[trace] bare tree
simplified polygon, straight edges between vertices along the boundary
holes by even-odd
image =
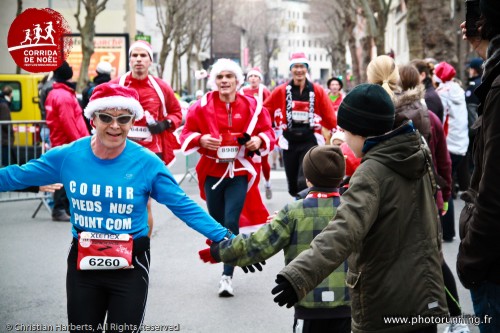
[[[240,0],[237,5],[238,9],[233,19],[233,23],[242,30],[245,39],[249,54],[249,65],[252,66],[260,65],[264,75],[264,83],[270,83],[270,68],[269,64],[272,57],[277,51],[279,47],[279,15],[276,14],[278,9],[270,8],[267,2],[263,0],[249,2]]]
[[[23,4],[22,0],[17,0],[17,8],[16,17],[20,15],[22,13],[23,9]],[[16,74],[20,74],[21,73],[21,69],[17,64],[16,66]]]
[[[208,28],[209,24],[209,12],[210,10],[208,1],[188,0],[194,2],[188,7],[192,9],[188,13],[187,21],[190,23],[186,25],[190,28],[186,33],[187,72],[186,83],[188,94],[192,94],[194,87],[192,87],[192,72],[194,72],[190,65],[195,64],[195,69],[201,68],[202,66],[200,59],[195,52],[208,52],[209,40],[210,37]]]
[[[419,1],[406,1],[407,9],[407,32],[410,50],[410,59],[431,57],[440,60],[446,60],[456,67],[458,63],[457,47],[458,43],[457,38],[458,22],[454,21],[454,18],[460,19],[460,7],[455,7],[458,11],[455,13],[451,11],[450,0],[423,0]],[[458,0],[454,3],[458,5]]]
[[[240,0],[240,1],[236,3],[238,8],[233,19],[233,23],[242,30],[246,42],[246,46],[248,49],[249,59],[249,64],[254,67],[257,63],[257,59],[260,58],[263,48],[265,29],[264,23],[266,20],[266,15],[267,7],[265,1],[261,0],[248,2]]]
[[[157,16],[158,26],[162,35],[162,46],[159,59],[160,69],[159,77],[162,77],[166,60],[173,47],[173,43],[176,33],[176,26],[179,24],[178,19],[179,13],[184,4],[184,0],[155,0],[155,4]]]
[[[310,23],[315,27],[315,31],[321,35],[319,39],[322,45],[327,51],[331,64],[332,74],[337,76],[340,75],[345,76],[347,70],[346,55],[346,47],[348,39],[352,36],[355,22],[352,18],[355,16],[355,8],[351,0],[338,0],[336,3],[328,0],[311,0],[311,17],[315,19]]]
[[[372,13],[365,13],[371,17],[369,18],[370,24],[370,29],[375,29],[371,31],[374,37],[374,41],[377,48],[377,53],[378,55],[386,53],[385,46],[385,32],[391,5],[392,5],[392,0],[370,0],[370,4],[372,9]],[[367,0],[362,0],[363,3]]]
[[[80,72],[77,82],[77,91],[80,91],[88,81],[88,68],[90,63],[90,59],[94,51],[95,22],[96,16],[104,10],[108,0],[77,0],[77,11],[74,16],[75,16],[77,24],[77,28],[80,33],[82,45],[82,60]],[[81,9],[82,3],[86,13],[83,26],[80,20]]]

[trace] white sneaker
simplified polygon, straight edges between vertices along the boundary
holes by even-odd
[[[219,292],[219,297],[230,297],[234,296],[234,294],[232,286],[232,276],[222,275],[219,285],[219,289],[218,294]]]
[[[466,324],[460,323],[456,324],[451,324],[447,327],[445,329],[443,333],[470,333],[470,329],[469,328]]]

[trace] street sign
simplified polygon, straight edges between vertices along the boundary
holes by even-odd
[[[112,79],[123,75],[128,70],[128,34],[96,34],[94,38],[94,52],[91,57],[88,72],[88,77],[92,80],[96,75],[96,68],[98,63],[102,61],[109,62],[112,66],[113,69],[111,75]],[[72,34],[71,37],[73,40],[73,47],[68,57],[67,61],[73,69],[74,74],[72,78],[78,78],[83,55],[81,47],[81,38],[79,34]]]
[[[149,35],[136,35],[135,37],[135,41],[139,40],[143,40],[149,42],[147,43],[151,44],[151,36]]]

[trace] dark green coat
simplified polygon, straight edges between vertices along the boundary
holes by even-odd
[[[441,316],[447,313],[444,286],[441,270],[438,214],[433,195],[433,188],[425,157],[431,154],[422,146],[419,134],[413,131],[409,125],[404,125],[385,136],[370,140],[372,144],[365,142],[365,154],[360,165],[351,178],[348,189],[342,196],[342,201],[334,220],[311,242],[311,249],[303,252],[279,273],[291,282],[300,299],[316,286],[321,280],[348,258],[349,273],[346,281],[351,290],[353,332],[408,332],[420,328],[409,324],[389,325],[384,322],[384,316]]]

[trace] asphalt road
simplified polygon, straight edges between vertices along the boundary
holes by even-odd
[[[268,260],[263,272],[247,274],[237,267],[233,281],[236,297],[219,299],[217,292],[222,266],[205,264],[198,257],[197,251],[205,247],[205,239],[178,219],[165,207],[154,203],[153,210],[155,225],[151,243],[152,261],[147,309],[144,324],[149,325],[167,325],[155,331],[179,328],[181,332],[216,332],[220,333],[261,332],[281,333],[292,332],[293,310],[279,307],[272,301],[273,297],[270,292],[274,285],[275,276],[283,266],[283,256],[279,254]],[[34,220],[30,217],[38,205],[34,200],[10,203],[0,203],[1,216],[0,223],[0,332],[12,332],[59,331],[65,332],[67,323],[65,293],[66,258],[71,240],[69,223],[52,222],[48,211],[42,208]],[[274,195],[272,200],[264,200],[270,212],[278,210],[292,199],[287,193],[283,170],[272,173]],[[443,245],[446,260],[454,272],[458,240]],[[181,185],[188,195],[204,206],[199,196],[197,184],[188,176]],[[456,279],[464,315],[473,313],[469,294]],[[171,170],[181,180],[185,167],[184,157],[180,157]],[[457,220],[463,203],[458,199],[455,203]],[[477,328],[471,326],[472,332],[478,332]],[[441,324],[440,333],[445,328]]]

